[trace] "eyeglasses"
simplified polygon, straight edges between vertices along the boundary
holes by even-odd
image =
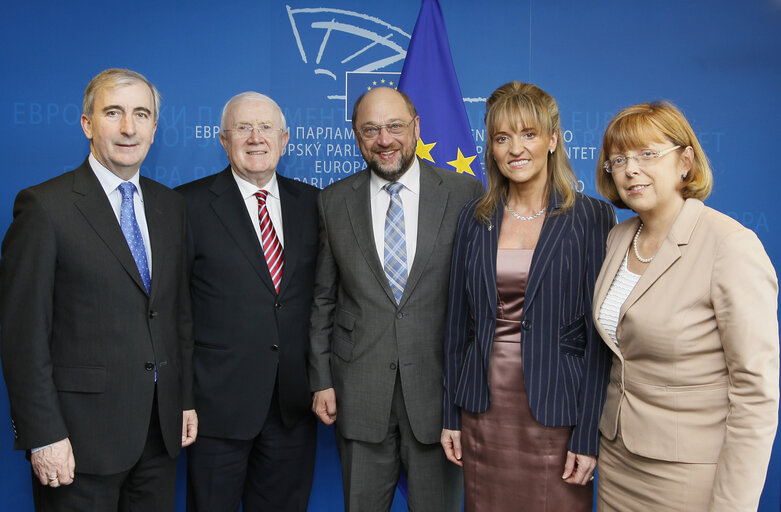
[[[234,132],[236,137],[241,138],[248,138],[252,135],[253,131],[257,130],[258,134],[262,136],[268,136],[277,131],[284,132],[285,130],[281,128],[274,128],[273,124],[263,123],[256,126],[249,123],[242,123],[237,125],[235,129],[225,129],[224,132]]]
[[[639,165],[650,164],[660,157],[664,156],[681,147],[680,145],[676,145],[676,146],[657,152],[647,149],[642,150],[638,156],[631,156],[619,155],[610,160],[605,161],[603,164],[603,168],[607,173],[611,173],[615,171],[621,172],[626,168],[630,159],[634,159]]]
[[[384,127],[387,131],[387,132],[393,135],[400,135],[414,122],[414,118],[408,122],[404,123],[399,121],[382,125],[365,125],[358,130],[362,137],[367,140],[372,140],[379,136],[379,135]]]

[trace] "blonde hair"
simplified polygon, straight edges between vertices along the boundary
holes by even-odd
[[[667,100],[638,104],[623,109],[611,120],[606,129],[597,163],[596,186],[598,192],[618,208],[628,208],[621,199],[612,177],[603,168],[604,162],[608,160],[610,154],[644,147],[650,142],[665,142],[667,138],[672,144],[681,146],[681,148],[692,147],[694,155],[691,168],[682,181],[681,195],[685,198],[707,199],[712,189],[713,177],[708,160],[692,128],[680,110]]]
[[[553,97],[535,85],[512,81],[497,88],[487,100],[485,117],[486,135],[485,162],[487,185],[487,190],[478,203],[475,212],[476,220],[488,224],[493,213],[499,209],[506,199],[509,187],[507,178],[502,175],[493,156],[493,138],[502,123],[517,126],[533,127],[551,137],[557,133],[558,141],[555,151],[547,154],[548,184],[562,197],[561,212],[568,210],[574,205],[577,180],[567,158],[560,123],[558,107]]]

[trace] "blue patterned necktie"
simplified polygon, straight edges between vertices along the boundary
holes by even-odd
[[[399,193],[403,185],[397,182],[387,184],[382,188],[390,194],[390,201],[386,215],[384,234],[384,257],[383,266],[391,289],[398,305],[402,296],[407,279],[407,255],[404,216],[401,199]]]
[[[125,237],[136,264],[147,293],[150,293],[151,280],[143,238],[135,214],[133,194],[136,190],[135,184],[128,182],[124,182],[118,187],[122,195],[120,222],[121,229]]]

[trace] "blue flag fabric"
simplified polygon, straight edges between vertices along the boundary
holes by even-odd
[[[442,11],[438,0],[422,0],[421,9],[409,44],[398,87],[412,99],[420,117],[421,133],[416,152],[419,157],[439,167],[472,175],[486,185],[454,67]]]

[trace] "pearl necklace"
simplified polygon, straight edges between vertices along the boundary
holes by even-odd
[[[511,208],[509,204],[505,204],[505,206],[511,215],[515,218],[522,221],[526,221],[533,220],[539,217],[545,212],[546,208],[544,207],[539,211],[535,214],[531,216],[522,216],[516,212]]]
[[[641,222],[633,240],[633,247],[634,253],[637,259],[641,262],[646,264],[651,262],[654,258],[654,256],[647,258],[642,258],[639,253],[638,248],[638,242],[639,236],[644,226],[645,225]]]

